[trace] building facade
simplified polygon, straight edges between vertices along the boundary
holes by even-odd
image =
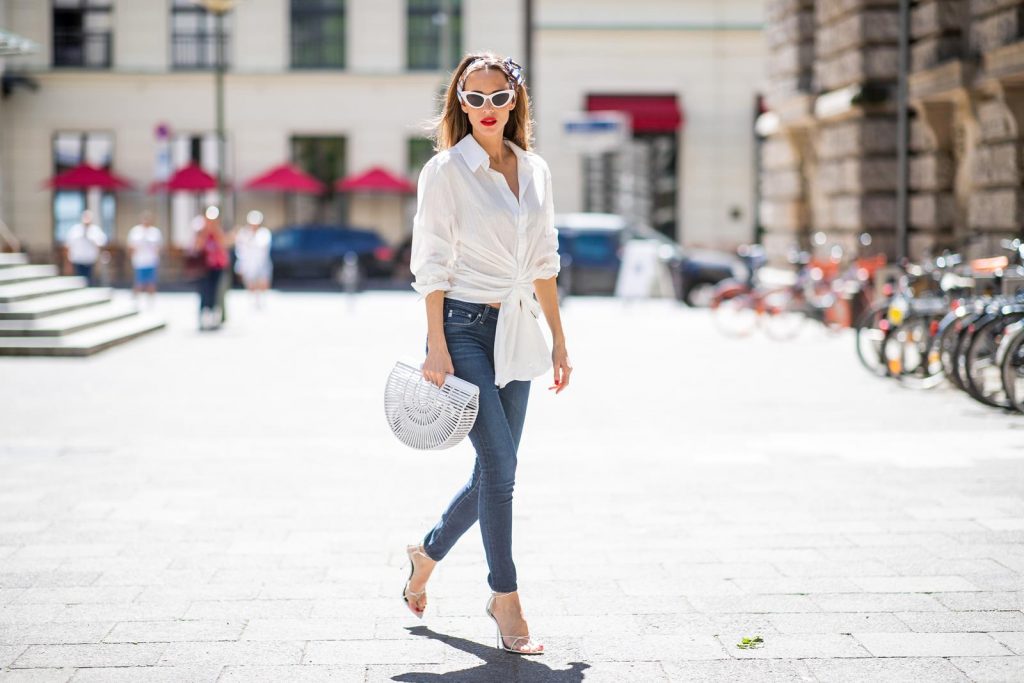
[[[812,232],[823,231],[834,241],[856,250],[860,232],[873,235],[872,247],[893,256],[902,251],[897,241],[897,132],[896,86],[898,78],[899,9],[897,0],[768,0],[766,15],[769,64],[768,104],[774,117],[762,149],[760,214],[767,247],[777,255],[796,242],[807,246]],[[1024,3],[1019,0],[918,0],[911,3],[909,73],[908,253],[913,259],[948,248],[965,250],[971,257],[1002,254],[999,244],[1004,238],[1021,236],[1022,217],[1021,145],[1024,133]]]
[[[218,170],[213,69],[220,40],[224,48],[225,176],[235,191],[223,201],[233,217],[259,207],[272,227],[311,220],[372,226],[395,244],[410,232],[413,199],[332,193],[319,197],[258,194],[238,189],[243,182],[280,163],[292,162],[327,183],[378,165],[412,180],[431,153],[426,124],[435,113],[448,68],[466,51],[488,49],[522,61],[535,103],[537,150],[552,166],[557,211],[617,210],[627,194],[646,220],[684,243],[727,247],[751,239],[754,220],[753,104],[763,79],[760,0],[640,1],[627,5],[609,0],[547,0],[535,3],[532,64],[525,61],[527,3],[494,3],[487,0],[240,0],[219,31],[213,16],[191,0],[0,0],[0,26],[42,45],[35,54],[7,59],[0,136],[0,215],[35,257],[51,256],[62,235],[86,205],[94,209],[115,245],[121,243],[143,209],[153,210],[178,247],[189,242],[189,222],[203,203],[219,201],[216,192],[151,194],[149,186],[192,161],[214,175]],[[625,150],[592,155],[566,136],[564,121],[573,114],[604,109],[626,110],[635,125]],[[135,183],[135,189],[115,192],[50,191],[43,182],[82,161],[102,166]]]

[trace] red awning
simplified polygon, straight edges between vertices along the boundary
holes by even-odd
[[[336,182],[334,188],[340,191],[355,191],[385,193],[416,193],[416,186],[405,178],[396,175],[381,167],[374,167],[364,173],[347,177]]]
[[[217,180],[193,162],[177,171],[165,182],[157,182],[150,184],[149,192],[169,191],[191,191],[195,192],[217,188]]]
[[[684,118],[675,95],[589,95],[587,99],[587,111],[623,111],[632,118],[633,132],[674,132],[683,125]]]
[[[109,190],[133,188],[133,184],[105,169],[96,167],[84,163],[57,175],[46,182],[45,186],[57,189],[87,189],[96,187]]]
[[[325,185],[317,179],[291,164],[282,164],[273,168],[261,175],[248,181],[244,186],[244,190],[295,192],[299,193],[318,194],[324,191]]]

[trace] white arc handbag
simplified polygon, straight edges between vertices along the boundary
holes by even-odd
[[[408,359],[402,359],[397,362],[388,377],[385,392],[385,412],[389,427],[401,442],[413,448],[425,450],[430,449],[439,450],[455,446],[469,433],[475,421],[479,406],[479,386],[450,374],[446,376],[444,384],[440,387],[422,377],[422,364]]]

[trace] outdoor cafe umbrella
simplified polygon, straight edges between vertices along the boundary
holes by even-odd
[[[306,194],[317,195],[323,193],[326,188],[323,182],[293,165],[285,163],[281,164],[250,180],[243,186],[244,190],[272,192],[282,192],[285,198],[289,195],[300,194]],[[286,204],[286,215],[290,207]]]
[[[206,172],[196,163],[192,162],[174,173],[167,181],[161,181],[152,183],[149,188],[149,193],[171,191],[201,192],[217,188],[217,180],[213,176]]]
[[[98,188],[109,191],[123,189],[133,189],[132,183],[114,174],[109,170],[82,163],[49,179],[45,184],[46,187],[65,190]]]
[[[416,192],[416,186],[408,180],[389,171],[382,167],[374,167],[363,173],[349,176],[339,180],[335,184],[335,189],[348,192],[364,192],[378,194],[403,194]]]
[[[286,163],[277,166],[256,177],[251,179],[243,186],[243,190],[264,191],[272,191],[317,194],[324,191],[325,185],[317,179],[291,164]]]

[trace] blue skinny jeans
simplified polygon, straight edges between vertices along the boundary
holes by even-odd
[[[488,570],[488,584],[494,592],[512,592],[517,590],[516,568],[512,558],[512,505],[518,447],[523,428],[531,381],[512,381],[500,390],[495,384],[493,353],[498,309],[487,304],[474,304],[445,297],[443,312],[445,338],[456,376],[480,387],[478,416],[468,436],[477,453],[471,477],[452,499],[436,524],[422,540],[426,555],[436,561],[442,560],[462,535],[479,519]]]

